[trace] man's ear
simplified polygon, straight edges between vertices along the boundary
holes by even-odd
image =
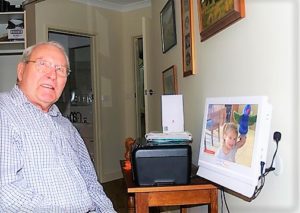
[[[17,69],[17,77],[18,81],[22,81],[24,71],[25,67],[25,63],[21,62],[19,64],[18,62]]]

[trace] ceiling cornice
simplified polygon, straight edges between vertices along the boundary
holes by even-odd
[[[88,5],[95,6],[103,8],[117,11],[122,12],[127,12],[143,8],[150,7],[151,5],[151,4],[150,0],[144,0],[139,2],[126,4],[119,4],[102,0],[70,0],[72,1]]]

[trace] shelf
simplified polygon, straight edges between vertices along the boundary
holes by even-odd
[[[10,54],[22,54],[23,51],[26,47],[26,25],[25,27],[26,19],[26,15],[25,11],[11,11],[7,12],[0,12],[0,55]],[[16,19],[23,20],[24,24],[24,32],[23,30],[24,35],[24,39],[8,39],[8,30],[7,32],[8,21],[12,19]]]
[[[24,49],[15,49],[13,50],[0,50],[0,55],[22,55]]]
[[[10,44],[8,45],[17,44],[24,44],[25,43],[24,39],[20,40],[22,39],[18,40],[10,41],[0,41],[0,45],[3,44]]]
[[[8,20],[13,19],[20,19],[24,20],[24,16],[25,12],[23,11],[19,11],[21,12],[0,12],[0,24],[7,24],[8,22]]]
[[[10,41],[12,42],[7,41],[3,42],[2,40],[0,43],[0,52],[1,54],[6,53],[15,53],[13,52],[21,53],[23,52],[25,45],[25,41],[23,40],[21,41]]]

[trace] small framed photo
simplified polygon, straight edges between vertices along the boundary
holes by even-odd
[[[199,22],[201,41],[204,41],[231,25],[245,16],[245,0],[220,0],[216,1],[202,0],[197,0],[198,4],[198,10]]]
[[[182,47],[183,67],[183,77],[188,76],[194,74],[194,69],[193,65],[194,61],[193,62],[194,51],[193,20],[193,1],[191,0],[181,0],[181,12],[182,32]]]
[[[178,93],[177,88],[177,77],[176,72],[175,65],[173,65],[171,66],[162,72],[163,90],[163,94],[166,95],[176,95]]]
[[[162,50],[163,53],[165,53],[170,49],[177,44],[176,28],[175,15],[175,11],[174,0],[168,0],[168,1],[164,7],[163,8],[160,14],[161,30]]]

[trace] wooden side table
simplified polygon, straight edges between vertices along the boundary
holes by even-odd
[[[133,213],[133,212],[140,213],[149,213],[149,207],[160,206],[181,206],[181,212],[186,213],[189,205],[201,205],[205,204],[209,206],[209,213],[218,213],[218,191],[217,187],[205,180],[199,177],[193,178],[191,179],[191,183],[187,185],[165,186],[157,186],[141,187],[136,185],[133,181],[132,172],[130,168],[125,167],[125,161],[121,160],[120,162],[128,193],[129,193],[128,204],[128,212]]]

